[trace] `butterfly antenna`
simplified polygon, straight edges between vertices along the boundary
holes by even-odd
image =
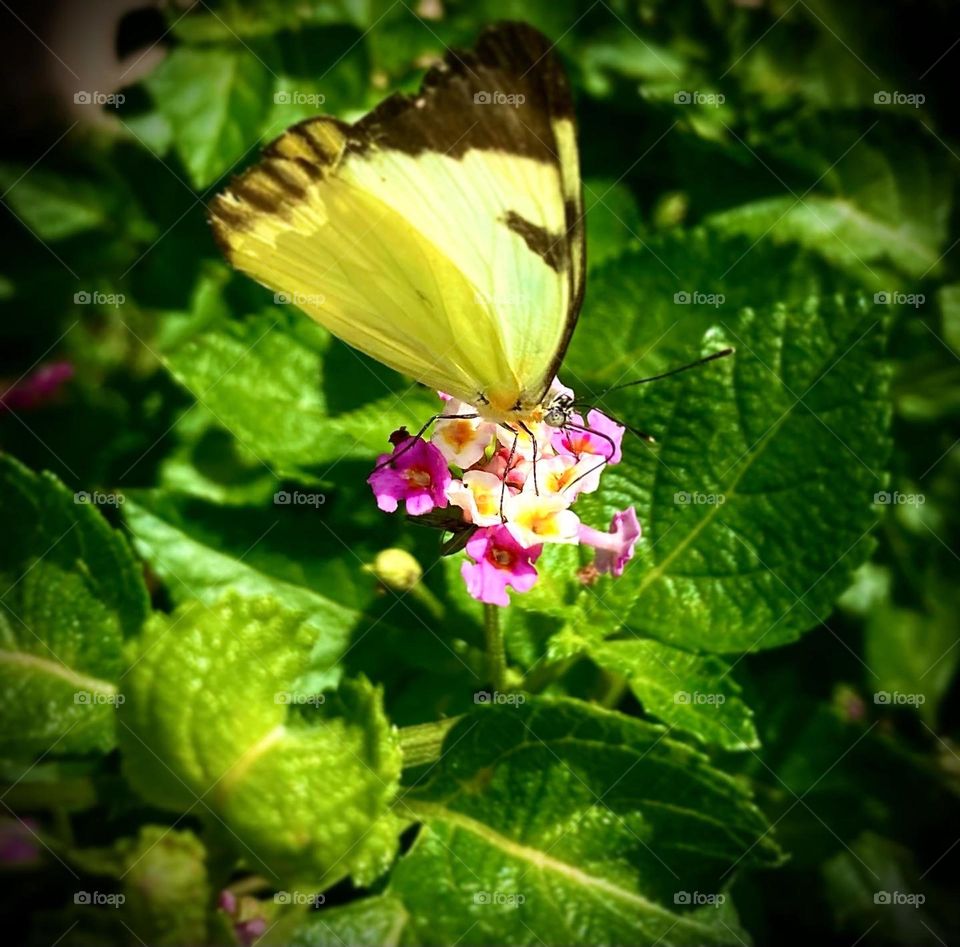
[[[597,402],[611,392],[667,378],[679,374],[708,363],[734,354],[736,350],[732,347],[728,347],[679,367],[656,375],[616,385],[607,389],[597,396]]]

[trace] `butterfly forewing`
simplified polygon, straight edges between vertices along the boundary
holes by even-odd
[[[472,51],[452,52],[426,76],[418,95],[394,95],[353,126],[324,116],[295,125],[269,147],[263,161],[240,176],[211,204],[211,218],[218,240],[232,264],[286,297],[347,343],[423,383],[500,414],[539,403],[558,368],[576,321],[583,290],[584,256],[581,191],[572,105],[566,78],[548,40],[528,25],[508,23],[488,28]]]

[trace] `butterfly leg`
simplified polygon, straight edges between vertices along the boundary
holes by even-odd
[[[503,508],[506,492],[507,482],[514,456],[515,456],[520,432],[504,424],[505,428],[515,435],[513,441],[507,460],[502,481],[501,488],[500,506],[499,510],[501,522],[505,524],[506,518],[503,512]]]
[[[532,447],[532,472],[534,485],[535,495],[539,496],[539,492],[537,474],[537,459],[538,447],[536,439],[533,433],[523,421],[519,421],[519,427],[529,436]]]
[[[610,447],[609,451],[599,462],[596,466],[583,473],[572,481],[565,489],[568,489],[585,477],[603,468],[609,463],[616,452],[616,446],[613,440],[607,435],[599,431],[593,430],[573,422],[567,422],[563,427],[587,432],[606,441]]]

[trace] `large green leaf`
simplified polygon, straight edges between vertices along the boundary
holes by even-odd
[[[348,458],[370,458],[389,447],[387,437],[402,424],[415,431],[439,408],[437,399],[335,341],[304,315],[288,306],[254,318],[220,324],[172,351],[166,361],[175,377],[197,397],[237,439],[242,448],[280,471],[297,472],[312,465],[323,465],[321,472]]]
[[[248,48],[207,47],[203,48],[180,47],[175,49],[147,79],[145,84],[159,111],[169,121],[175,150],[187,171],[192,184],[197,190],[206,187],[229,169],[255,146],[265,117],[273,106],[273,79],[265,64]]]
[[[459,722],[446,737],[441,763],[424,774],[396,806],[400,815],[412,815],[423,823],[413,848],[395,867],[387,891],[393,897],[372,910],[363,933],[352,916],[354,943],[377,943],[390,912],[397,926],[391,943],[645,943],[678,944],[735,943],[742,934],[724,894],[731,867],[775,864],[779,854],[763,818],[737,783],[710,767],[703,755],[666,738],[662,729],[572,700],[536,699],[524,704],[483,708]],[[304,943],[325,943],[324,913],[309,923],[318,936],[301,938]]]
[[[793,162],[805,175],[791,184],[784,179],[785,169],[770,175],[776,194],[711,215],[707,223],[721,233],[746,235],[752,240],[797,243],[820,254],[874,288],[891,289],[884,268],[890,267],[914,281],[938,270],[946,238],[951,206],[951,159],[931,137],[910,122],[892,132],[874,127],[879,121],[848,127],[833,123],[828,135],[821,120],[799,129],[792,125],[784,130],[785,144],[774,144],[761,160],[767,163]],[[792,193],[781,194],[785,183]]]
[[[360,568],[362,561],[345,555],[348,548],[326,522],[323,507],[285,505],[243,509],[243,515],[188,497],[154,493],[139,495],[125,504],[124,515],[139,552],[166,584],[175,602],[199,599],[210,606],[229,590],[252,596],[269,595],[287,607],[302,613],[314,636],[310,661],[303,670],[316,672],[310,683],[333,683],[339,674],[338,663],[376,590],[376,581]],[[377,624],[372,618],[362,631]]]
[[[50,474],[34,474],[9,457],[0,457],[0,516],[5,532],[0,548],[0,712],[3,723],[0,748],[7,753],[28,755],[50,751],[60,753],[110,749],[114,742],[114,713],[124,637],[138,633],[149,608],[140,569],[122,537],[88,501],[90,494],[71,492]]]
[[[624,463],[605,472],[600,490],[577,503],[583,520],[602,528],[615,510],[634,505],[645,534],[623,578],[580,589],[565,558],[557,561],[562,576],[550,576],[556,607],[567,610],[579,596],[584,611],[580,618],[615,630],[622,625],[688,650],[727,652],[772,647],[793,639],[823,619],[873,545],[868,534],[879,518],[872,499],[882,487],[889,445],[883,320],[875,308],[833,297],[775,305],[769,301],[773,292],[816,283],[816,270],[797,263],[756,282],[757,309],[738,309],[751,300],[751,284],[729,286],[717,280],[733,248],[723,246],[712,268],[699,256],[705,241],[694,236],[690,268],[667,273],[660,249],[620,258],[595,277],[578,347],[565,380],[588,393],[603,370],[596,341],[600,325],[614,326],[618,338],[603,341],[616,354],[626,347],[635,366],[614,354],[611,381],[627,379],[730,344],[737,355],[690,373],[611,397],[611,410],[658,438],[654,450],[629,440]],[[726,300],[716,306],[672,301],[671,284],[680,292],[724,293]],[[650,300],[647,311],[638,313],[636,299]],[[682,242],[665,243],[674,253]]]
[[[751,709],[741,699],[739,685],[730,677],[731,666],[715,655],[699,655],[677,649],[649,639],[623,640],[603,640],[571,631],[557,636],[551,642],[551,656],[586,653],[598,666],[625,678],[631,690],[647,712],[670,724],[694,735],[704,742],[732,750],[738,750],[759,747]]]
[[[286,610],[269,598],[245,599],[232,594],[213,606],[193,601],[169,618],[158,615],[146,630],[142,649],[125,680],[120,732],[126,777],[155,806],[209,817],[237,854],[273,880],[323,886],[349,874],[368,882],[385,869],[397,845],[387,808],[397,784],[401,762],[396,740],[382,711],[380,691],[362,679],[343,684],[335,699],[314,694],[301,702],[292,689],[314,644],[315,632],[300,614]]]

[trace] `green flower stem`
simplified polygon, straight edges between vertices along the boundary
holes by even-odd
[[[430,590],[421,580],[411,589],[408,594],[425,608],[433,618],[441,622],[445,616],[445,608],[443,604]]]
[[[433,722],[401,728],[398,733],[404,768],[407,768],[433,762],[439,759],[443,742],[447,733],[461,718],[458,716]]]
[[[500,623],[499,606],[488,604],[484,604],[484,635],[489,683],[493,691],[505,691],[505,684],[506,662],[503,638]]]

